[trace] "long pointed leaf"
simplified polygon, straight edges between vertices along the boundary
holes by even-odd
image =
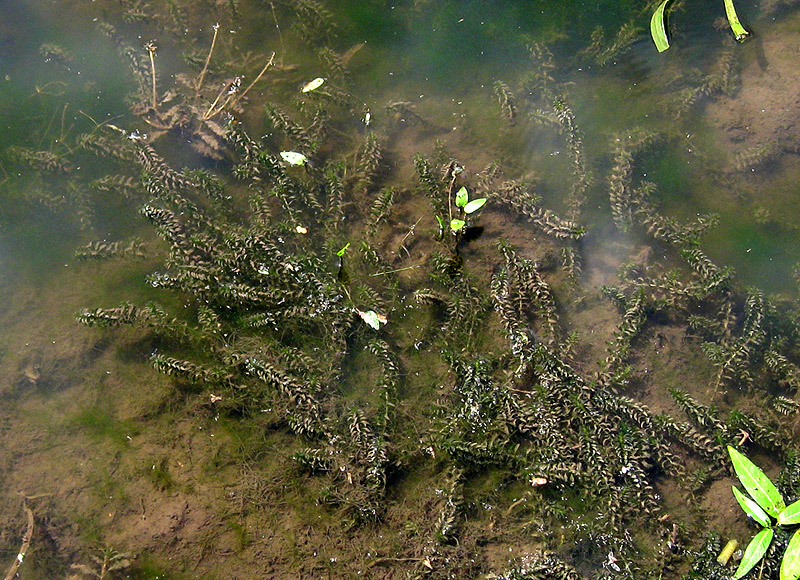
[[[780,571],[780,580],[797,580],[800,576],[800,529],[792,537],[784,553]]]
[[[779,492],[763,471],[732,446],[727,447],[736,473],[740,481],[750,495],[770,516],[777,518],[780,513],[786,506]]]
[[[665,9],[667,5],[671,0],[664,0],[658,7],[651,18],[650,27],[651,35],[658,51],[663,52],[669,48],[669,42],[667,38],[664,19],[665,17]]]
[[[774,533],[771,528],[765,528],[758,533],[751,541],[746,548],[740,564],[731,580],[738,580],[748,573],[762,558],[769,546],[773,538]]]
[[[763,527],[770,527],[771,523],[769,517],[757,503],[739,491],[736,487],[732,486],[733,493],[736,499],[744,511],[758,523]],[[780,520],[778,522],[780,525]]]
[[[800,523],[800,500],[797,500],[788,506],[779,514],[777,523],[780,525],[792,525]]]
[[[744,41],[750,34],[742,25],[738,18],[733,4],[733,0],[724,0],[726,16],[737,41]]]

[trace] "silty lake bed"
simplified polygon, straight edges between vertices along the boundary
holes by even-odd
[[[642,2],[238,2],[73,2],[7,2],[0,6],[0,192],[0,366],[0,565],[11,566],[23,546],[19,578],[731,578],[740,554],[723,566],[716,558],[730,538],[745,546],[759,530],[737,506],[727,445],[733,445],[764,468],[788,502],[799,498],[798,420],[797,187],[799,13],[794,2],[736,3],[751,39],[735,43],[720,6],[675,1],[669,11],[670,50],[658,54],[647,30],[655,4]],[[782,526],[756,575],[775,579],[794,526]]]

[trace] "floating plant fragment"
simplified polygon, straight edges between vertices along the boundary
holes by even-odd
[[[664,20],[664,15],[665,9],[670,0],[664,0],[658,7],[651,17],[650,27],[651,35],[659,53],[669,49],[669,42],[667,38]]]
[[[321,86],[324,83],[325,79],[321,77],[317,77],[303,86],[301,90],[302,93],[307,93],[315,90]]]
[[[308,158],[304,155],[300,153],[292,151],[281,151],[280,155],[284,161],[294,166],[303,166],[308,162]]]
[[[733,0],[724,0],[726,16],[737,41],[741,42],[745,40],[750,34],[742,25],[738,18],[733,4]]]
[[[671,0],[663,0],[651,17],[650,27],[651,35],[658,51],[662,52],[668,49],[670,45],[667,37],[664,19],[665,19],[665,9]],[[724,0],[725,11],[727,19],[737,41],[744,41],[750,34],[742,25],[738,18],[733,4],[733,0]]]
[[[356,309],[356,311],[365,323],[371,327],[376,330],[380,329],[381,324],[385,324],[389,321],[386,316],[379,314],[372,310],[368,311],[363,311]]]

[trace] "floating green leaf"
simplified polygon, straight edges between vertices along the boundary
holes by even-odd
[[[320,77],[318,77],[309,82],[302,87],[301,92],[303,93],[307,93],[317,89],[324,83],[325,79]]]
[[[308,160],[306,156],[300,153],[292,151],[281,151],[280,154],[283,160],[291,165],[297,166],[301,166],[306,164]]]
[[[367,311],[363,311],[357,310],[357,312],[364,322],[375,330],[379,330],[381,325],[386,323],[386,317],[380,315],[373,310]]]
[[[667,5],[671,0],[664,0],[658,7],[651,18],[650,27],[651,35],[658,51],[662,52],[668,49],[670,45],[667,38],[664,19],[665,17],[665,9]]]
[[[780,580],[797,580],[800,576],[800,529],[792,537],[784,553],[780,571]]]
[[[450,223],[451,230],[455,232],[458,231],[463,228],[466,224],[467,223],[463,220],[457,219],[452,219]]]
[[[753,499],[772,517],[777,518],[781,511],[785,508],[785,504],[779,492],[763,471],[732,446],[727,447],[736,473],[743,486]]]
[[[476,211],[482,207],[486,203],[487,199],[485,198],[475,199],[470,201],[464,206],[464,210],[466,214],[470,214]]]
[[[737,580],[747,574],[762,558],[769,546],[773,538],[774,532],[771,528],[765,528],[758,533],[751,541],[746,548],[741,561],[732,580]]]
[[[744,41],[750,34],[742,25],[738,18],[733,4],[733,0],[724,0],[726,16],[737,41]]]
[[[462,186],[456,193],[455,201],[455,205],[462,208],[466,206],[468,202],[468,192],[466,188]]]
[[[757,503],[739,491],[736,487],[732,486],[733,494],[744,511],[763,527],[770,527],[771,523],[769,517]]]

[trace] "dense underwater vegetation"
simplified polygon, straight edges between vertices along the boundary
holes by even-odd
[[[715,8],[674,1],[673,48],[659,56],[648,35],[653,2],[287,1],[55,1],[4,3],[2,37],[0,263],[3,279],[0,486],[2,490],[0,557],[10,565],[21,550],[20,578],[653,578],[731,578],[736,564],[716,559],[730,538],[744,546],[758,529],[737,509],[728,444],[766,466],[787,504],[800,496],[796,395],[800,379],[797,288],[796,83],[791,51],[799,15],[793,2],[736,3],[754,38],[737,45]],[[779,528],[757,574],[775,579],[794,527]]]

